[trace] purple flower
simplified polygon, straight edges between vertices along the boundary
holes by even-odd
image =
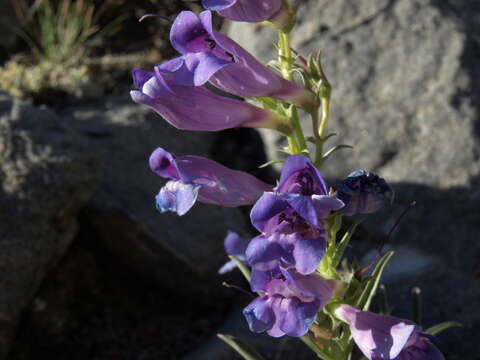
[[[365,214],[372,213],[378,210],[386,204],[393,202],[394,193],[391,187],[387,184],[385,180],[377,175],[363,170],[357,170],[349,174],[346,179],[342,180],[338,187],[338,197],[345,202],[345,206],[341,211],[346,215],[351,216],[357,214]]]
[[[251,331],[258,333],[266,331],[270,336],[279,337],[286,335],[297,337],[302,336],[307,333],[308,329],[314,321],[318,313],[331,298],[334,286],[334,281],[325,279],[315,274],[303,276],[292,270],[279,269],[264,274],[264,282],[256,291],[261,291],[266,294],[255,299],[244,309],[243,313],[249,325]]]
[[[208,131],[215,131],[237,127],[248,127],[285,128],[285,125],[276,114],[262,109],[241,101],[217,95],[202,87],[183,86],[175,83],[173,74],[163,73],[157,67],[154,73],[141,70],[133,70],[134,85],[139,89],[130,92],[133,101],[150,106],[154,110],[167,120],[170,124],[179,129],[185,130]]]
[[[343,202],[333,196],[328,196],[326,185],[318,171],[306,157],[299,155],[292,155],[286,161],[281,176],[279,184],[272,192],[265,192],[252,208],[251,215],[252,224],[263,234],[253,239],[248,246],[246,254],[248,263],[254,268],[260,270],[269,270],[281,264],[294,265],[300,274],[309,274],[315,271],[325,252],[327,240],[327,233],[323,227],[322,220],[328,217],[332,211],[338,210],[343,206]]]
[[[202,3],[203,7],[213,11],[217,11],[222,16],[234,21],[251,22],[260,22],[271,19],[274,15],[282,9],[282,0],[203,0]]]
[[[179,215],[185,214],[193,205],[197,199],[202,202],[230,207],[253,204],[264,191],[271,189],[270,185],[266,184],[249,174],[227,168],[217,162],[201,157],[188,155],[177,158],[161,148],[157,148],[152,154],[149,161],[150,167],[159,176],[170,179],[160,191],[156,198],[157,209],[162,212],[171,211],[175,212]]]
[[[245,252],[248,245],[248,240],[242,237],[238,234],[230,230],[224,240],[224,244],[225,250],[228,255],[235,256],[239,260],[243,262],[246,261]],[[230,260],[221,267],[218,271],[219,274],[224,274],[232,270],[236,267],[236,261]]]
[[[318,106],[318,102],[312,92],[294,83],[286,80],[274,73],[259,62],[250,54],[227,36],[213,30],[212,25],[212,16],[210,11],[204,11],[198,16],[189,11],[182,11],[177,17],[171,29],[170,38],[172,45],[182,56],[169,61],[159,66],[162,70],[175,73],[175,79],[179,84],[199,86],[204,84],[208,81],[216,87],[226,92],[243,97],[272,97],[301,106]]]
[[[353,338],[355,342],[365,356],[371,360],[444,360],[443,356],[440,352],[430,341],[428,335],[423,333],[418,330],[415,324],[409,321],[390,316],[384,316],[365,311],[359,310],[347,305],[342,305],[335,310],[335,315],[340,319],[348,324]]]

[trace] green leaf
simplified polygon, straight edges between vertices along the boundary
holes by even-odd
[[[460,323],[452,321],[445,321],[447,322],[443,322],[431,327],[425,331],[427,333],[431,335],[435,335],[439,333],[452,327],[460,327],[464,326]]]
[[[354,223],[345,233],[341,240],[340,241],[337,245],[333,256],[332,265],[336,268],[340,262],[344,252],[350,240],[358,225],[358,223]]]
[[[233,336],[221,334],[217,334],[217,338],[218,337],[230,346],[242,356],[246,360],[264,360],[264,358],[255,350],[237,338],[233,337]]]
[[[250,282],[251,276],[250,270],[245,265],[245,264],[236,257],[234,256],[229,256],[230,259],[234,261],[242,273],[245,278]]]
[[[327,159],[327,158],[335,152],[341,149],[353,149],[353,146],[349,145],[341,144],[342,145],[337,145],[327,151],[322,157],[323,160]]]
[[[375,294],[379,284],[381,276],[386,265],[393,255],[394,253],[393,251],[389,251],[380,259],[375,268],[372,275],[372,278],[368,280],[366,285],[356,304],[356,307],[366,311],[368,310],[373,297]]]

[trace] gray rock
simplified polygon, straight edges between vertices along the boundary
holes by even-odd
[[[201,275],[214,275],[226,258],[223,248],[223,239],[229,229],[242,232],[245,226],[245,220],[239,208],[227,208],[198,204],[185,216],[180,217],[175,214],[161,214],[155,209],[154,198],[164,181],[148,169],[148,158],[153,150],[160,146],[177,155],[193,154],[208,157],[217,135],[211,133],[183,132],[172,127],[150,109],[133,103],[130,98],[111,98],[107,102],[75,107],[67,110],[64,115],[71,126],[88,142],[90,151],[100,158],[103,174],[91,207],[85,213],[86,221],[92,225],[102,244],[138,273],[143,275],[150,281],[177,287],[181,274],[186,269]]]
[[[297,28],[293,31],[292,46],[303,55],[322,50],[325,71],[333,87],[332,117],[327,130],[341,135],[335,141],[355,145],[354,151],[343,150],[333,155],[321,171],[329,178],[342,178],[355,169],[362,168],[377,172],[395,186],[399,203],[386,220],[384,213],[367,222],[367,227],[378,234],[386,235],[398,215],[411,200],[416,200],[418,204],[395,234],[395,241],[410,242],[443,257],[459,270],[471,272],[479,265],[480,245],[475,239],[478,232],[479,200],[475,195],[480,174],[479,145],[479,72],[477,64],[479,60],[479,27],[480,7],[478,2],[413,0],[349,1],[312,0],[304,2],[300,9]],[[236,23],[230,26],[230,34],[254,54],[266,61],[274,53],[275,32],[269,28]],[[270,157],[276,144],[281,140],[275,134],[269,133],[265,137]],[[304,123],[308,133],[310,124]]]
[[[30,302],[48,272],[65,253],[77,232],[77,213],[93,193],[96,175],[95,164],[87,154],[80,151],[78,146],[72,147],[75,138],[72,133],[64,128],[57,117],[50,111],[15,102],[7,95],[0,93],[0,321],[0,358],[4,358],[8,351],[22,312]]]

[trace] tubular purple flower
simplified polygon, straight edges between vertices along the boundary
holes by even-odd
[[[322,220],[328,217],[332,211],[338,210],[343,206],[343,202],[333,196],[327,195],[327,186],[318,171],[306,157],[299,155],[293,155],[286,160],[279,183],[274,192],[265,192],[255,204],[251,212],[251,223],[263,234],[251,240],[246,252],[247,261],[254,269],[263,271],[271,269],[279,265],[294,265],[300,274],[309,274],[315,271],[325,252],[328,236],[322,224]]]
[[[183,86],[175,83],[172,74],[165,73],[156,68],[154,73],[136,69],[132,72],[135,86],[139,89],[130,92],[133,101],[150,107],[162,116],[165,120],[178,129],[200,131],[215,131],[237,127],[256,127],[277,129],[281,131],[288,131],[286,126],[278,115],[241,101],[217,95],[202,87]]]
[[[350,216],[357,214],[366,214],[375,212],[387,204],[393,202],[394,192],[384,179],[373,173],[362,170],[357,170],[349,174],[347,178],[341,181],[338,187],[338,197],[346,204],[342,211],[345,215]]]
[[[260,197],[263,192],[273,187],[244,172],[230,169],[214,161],[201,157],[188,155],[177,158],[161,148],[157,148],[150,157],[149,163],[152,171],[164,178],[171,179],[160,191],[156,198],[157,209],[162,212],[169,211],[177,212],[178,215],[183,215],[193,206],[197,199],[201,202],[229,207],[252,204]]]
[[[268,20],[275,21],[275,18],[279,17],[278,12],[282,11],[282,0],[202,0],[202,6],[210,10],[219,12],[218,13],[222,16],[234,21],[249,22],[260,22]]]
[[[443,356],[440,352],[429,340],[430,336],[419,331],[413,322],[390,316],[384,316],[365,311],[360,310],[347,305],[341,305],[335,311],[335,315],[341,320],[349,325],[352,336],[355,342],[365,356],[371,360],[444,360]]]
[[[266,331],[270,336],[279,337],[286,335],[297,337],[305,335],[319,312],[329,301],[332,295],[335,282],[331,280],[326,280],[315,274],[303,276],[291,269],[277,269],[268,273],[264,273],[262,285],[257,290],[266,294],[255,299],[244,309],[243,313],[249,325],[251,331],[258,333]]]
[[[226,92],[243,97],[272,97],[303,107],[318,107],[318,102],[313,93],[294,83],[286,80],[274,73],[259,62],[249,53],[227,36],[213,30],[211,11],[204,11],[198,16],[190,11],[182,11],[177,17],[171,29],[170,38],[172,45],[182,56],[160,65],[161,70],[175,73],[177,82],[182,85],[188,85],[201,86],[208,81],[216,87]]]
[[[293,210],[306,221],[316,228],[320,226],[319,220],[328,217],[332,211],[340,210],[344,205],[343,202],[336,197],[328,195],[327,187],[323,179],[318,171],[313,165],[309,159],[301,155],[292,155],[286,161],[282,170],[279,185],[271,192],[265,193],[257,202],[253,208],[251,214],[252,223],[259,231],[263,232],[267,231],[267,225],[272,218],[289,208]]]

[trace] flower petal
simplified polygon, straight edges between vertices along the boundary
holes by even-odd
[[[207,33],[200,19],[191,11],[182,11],[177,16],[171,28],[170,35],[170,41],[172,45],[179,53],[184,54],[188,52],[196,52],[204,50],[202,46],[198,47],[199,43],[198,38],[202,39]]]
[[[219,10],[219,14],[233,21],[256,22],[261,22],[267,20],[282,8],[281,0],[258,0],[254,1],[248,0],[237,0],[234,5]],[[210,10],[217,10],[212,8]]]
[[[202,87],[178,85],[175,81],[175,75],[168,73],[157,66],[155,76],[146,81],[140,91],[136,90],[131,92],[132,99],[136,102],[149,106],[163,117],[172,125],[178,129],[200,131],[215,131],[238,127],[252,127],[285,128],[285,125],[279,115],[252,105],[242,101],[218,95]],[[135,81],[141,83],[143,77],[137,73]]]
[[[184,64],[175,71],[175,79],[177,84],[188,86],[199,86],[203,85],[218,71],[226,66],[231,65],[234,61],[228,61],[215,56],[209,53],[205,53],[189,53],[183,56]]]
[[[352,335],[355,342],[365,356],[369,359],[395,359],[404,348],[415,329],[415,325],[409,321],[390,316],[384,316],[365,311],[359,310],[347,305],[342,305],[335,310],[335,315],[345,322],[349,324]]]
[[[271,192],[265,192],[258,200],[253,207],[250,214],[251,221],[253,226],[262,232],[266,229],[268,221],[276,215],[289,207],[288,203],[282,194]]]
[[[168,211],[175,212],[181,216],[185,214],[193,206],[196,201],[200,187],[199,185],[190,184],[172,180],[166,183],[166,186],[162,187],[159,193],[156,197],[156,205],[158,210],[163,213]]]
[[[249,265],[254,269],[264,271],[273,269],[277,267],[282,253],[282,248],[278,243],[269,241],[268,239],[261,235],[259,235],[251,240],[246,250],[246,258]]]
[[[284,317],[280,319],[279,328],[289,336],[298,337],[305,335],[308,331],[308,329],[313,323],[320,308],[320,301],[318,300],[307,302],[301,302],[298,298],[294,297],[287,300],[287,310]]]
[[[238,1],[236,0],[202,0],[202,6],[207,9],[215,11],[222,10],[229,7],[233,5]]]
[[[326,233],[323,233],[323,236],[318,238],[312,239],[298,239],[294,246],[293,256],[295,260],[295,267],[299,273],[305,275],[313,273],[316,269],[320,262],[326,250]]]
[[[306,221],[315,227],[319,227],[319,218],[317,214],[317,210],[315,206],[311,196],[305,196],[298,194],[285,194],[285,198],[290,206]]]
[[[252,301],[243,311],[243,315],[244,315],[249,325],[249,327],[252,332],[259,333],[269,329],[273,326],[275,319],[274,313],[271,306],[268,296],[261,296]]]
[[[323,195],[312,195],[312,201],[316,210],[316,213],[319,219],[324,219],[328,217],[332,211],[336,211],[343,208],[344,204],[343,201],[333,196]]]
[[[149,161],[150,169],[158,175],[164,178],[173,179],[180,179],[179,171],[177,165],[175,156],[172,154],[159,147],[150,155]]]
[[[304,298],[313,298],[320,301],[320,307],[323,308],[328,302],[331,299],[336,282],[333,280],[327,280],[316,274],[302,275],[294,270],[290,269],[290,270],[282,272],[285,276],[291,287],[295,293]]]
[[[311,189],[308,194],[302,194],[305,195],[311,195],[315,194],[320,195],[327,195],[328,192],[326,184],[319,172],[313,165],[309,159],[301,155],[292,155],[287,158],[284,164],[281,174],[279,184],[275,190],[279,192],[297,192],[292,190],[292,188],[297,188],[300,176],[304,182],[303,177],[307,177],[308,181],[312,183],[308,185]]]
[[[244,256],[249,242],[238,234],[230,230],[224,240],[224,246],[227,254],[235,256]]]
[[[230,207],[253,204],[265,191],[271,190],[272,186],[265,183],[253,176],[245,172],[230,169],[216,162],[206,158],[190,155],[177,158],[177,164],[181,178],[185,180],[202,186],[199,195],[199,200],[203,202]]]

